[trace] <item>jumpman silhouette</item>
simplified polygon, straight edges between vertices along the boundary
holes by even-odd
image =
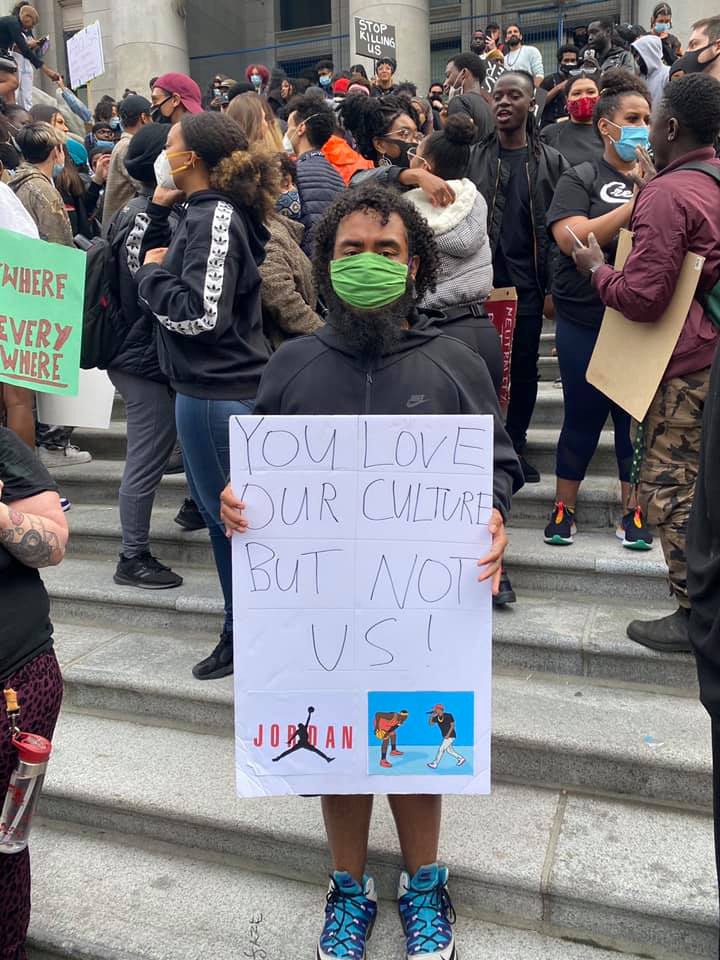
[[[312,706],[308,706],[308,715],[305,723],[298,723],[297,729],[288,742],[289,745],[295,740],[297,741],[294,745],[277,757],[272,758],[272,762],[276,762],[292,754],[301,749],[305,749],[319,755],[329,763],[335,759],[328,756],[310,743],[308,730],[311,717],[315,708]]]

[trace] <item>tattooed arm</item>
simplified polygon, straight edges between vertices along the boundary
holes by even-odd
[[[63,558],[68,537],[68,529],[65,516],[61,508],[58,495],[53,492],[45,492],[14,502],[8,505],[0,503],[0,544],[14,557],[28,567],[39,568],[58,564]],[[0,481],[0,494],[3,485]]]

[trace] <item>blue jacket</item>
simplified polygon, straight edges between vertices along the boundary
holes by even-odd
[[[297,162],[297,187],[301,204],[301,222],[305,228],[302,250],[310,257],[312,251],[312,228],[321,219],[327,208],[339,193],[345,191],[345,184],[341,176],[325,158],[321,152],[313,150],[302,155]]]

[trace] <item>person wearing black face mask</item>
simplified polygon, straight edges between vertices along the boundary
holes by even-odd
[[[671,67],[670,78],[676,79],[684,75],[695,73],[702,73],[720,80],[720,15],[698,21],[692,26],[686,54],[675,61]]]
[[[541,127],[555,122],[566,114],[566,103],[565,88],[572,71],[578,69],[579,49],[571,43],[560,47],[557,54],[558,68],[556,72],[545,77],[541,85],[541,89],[548,91],[541,115]]]
[[[411,169],[410,164],[413,150],[422,139],[419,129],[419,117],[413,103],[407,98],[393,95],[380,98],[371,98],[361,94],[355,94],[346,98],[338,109],[343,125],[355,138],[358,151],[376,164],[373,169],[356,172],[349,183],[353,187],[375,183],[406,189],[419,186],[436,205],[444,207],[456,200],[453,189],[442,179],[423,167]]]
[[[202,112],[202,96],[199,86],[189,77],[180,73],[169,73],[157,78],[154,82],[151,95],[152,107],[151,114],[153,122],[171,124],[178,123],[186,113],[196,114]]]

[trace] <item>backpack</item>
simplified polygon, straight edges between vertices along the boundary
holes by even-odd
[[[83,330],[80,367],[84,369],[96,368],[105,369],[110,365],[119,347],[116,331],[121,321],[117,270],[112,241],[95,238],[87,250],[83,318]]]
[[[695,298],[701,303],[707,315],[710,319],[714,326],[720,329],[720,278],[711,289],[703,294],[696,294]],[[692,170],[702,172],[714,179],[720,187],[720,169],[711,164],[699,161],[685,164],[677,169],[688,170]]]

